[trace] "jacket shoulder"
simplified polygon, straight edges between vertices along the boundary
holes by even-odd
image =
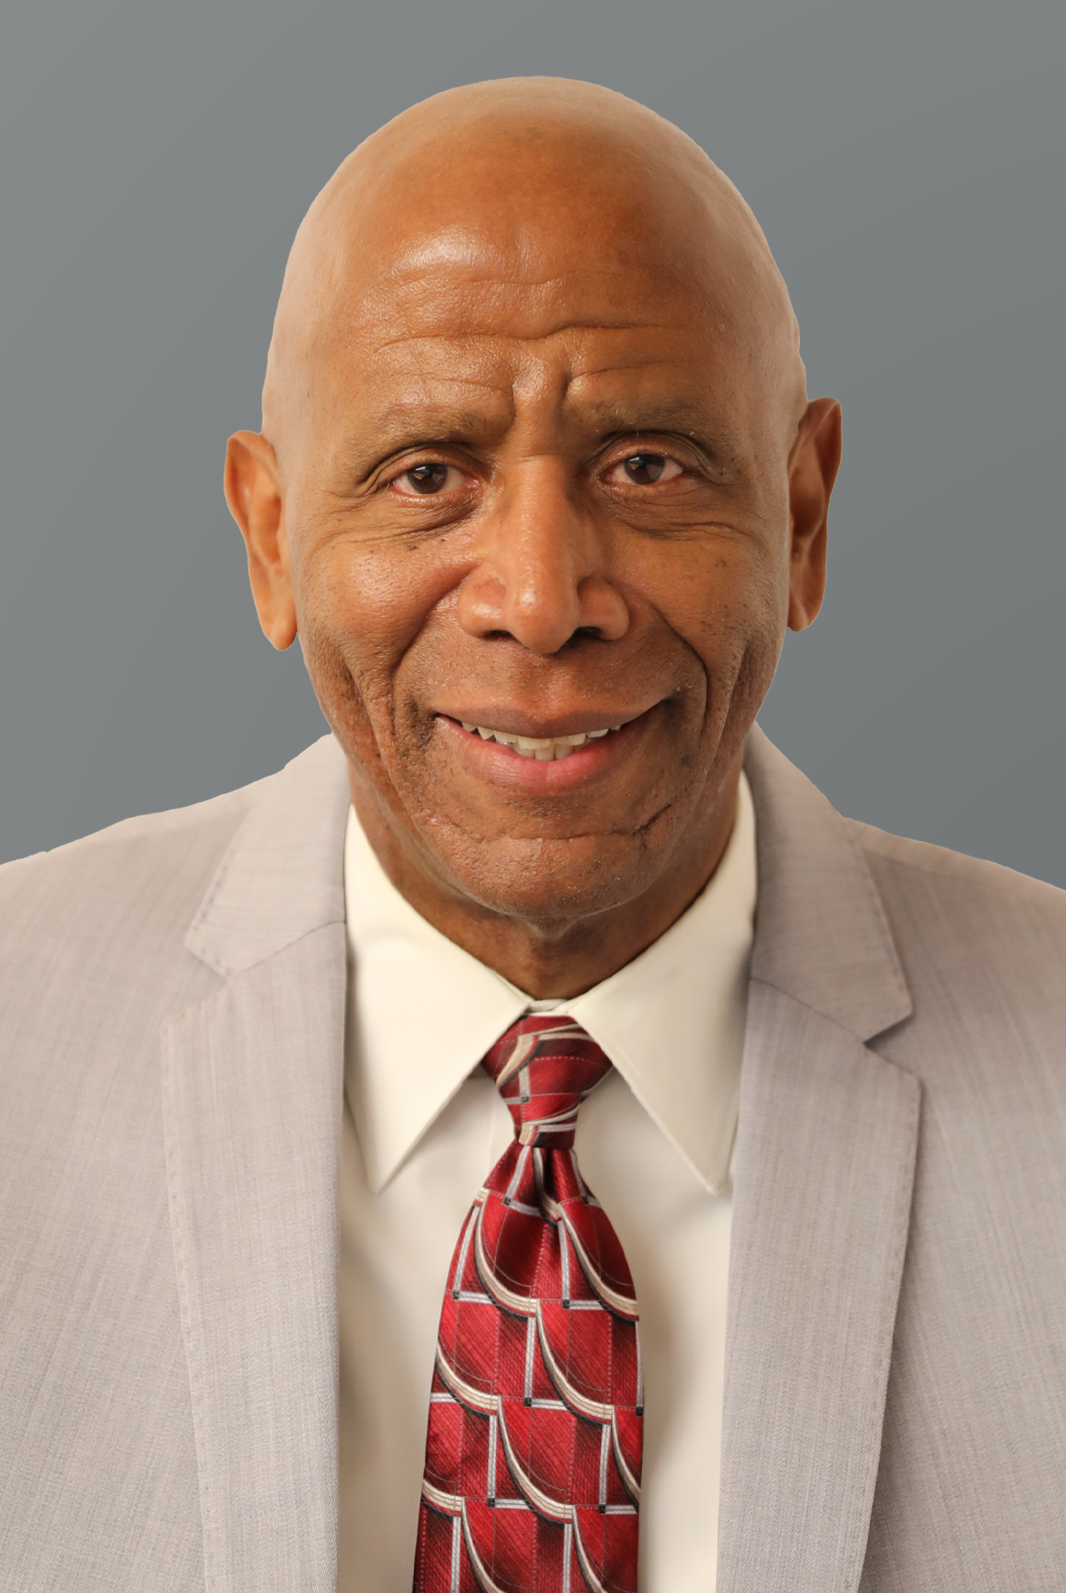
[[[148,1006],[177,996],[172,976],[193,965],[217,981],[217,966],[186,948],[185,939],[196,917],[218,892],[244,827],[258,819],[276,839],[299,831],[306,812],[336,787],[348,795],[342,755],[330,735],[320,739],[277,772],[237,790],[188,807],[131,818],[73,843],[0,867],[0,1015],[9,1014],[32,999],[40,1013],[43,994],[51,989],[68,1009],[70,991],[106,993],[115,1000],[126,994]]]
[[[1058,1058],[1066,1017],[1066,891],[998,865],[928,844],[895,836],[849,819],[846,827],[864,857],[884,907],[919,1017],[936,1012],[960,1036],[982,1034],[986,1042],[1009,1029],[1043,1052],[1049,1045]]]
[[[909,887],[927,896],[938,896],[947,902],[978,904],[995,915],[1022,912],[1045,916],[1049,925],[1058,922],[1066,932],[1066,891],[996,863],[928,843],[897,836],[859,821],[844,819],[845,827],[880,881],[898,880],[901,889]]]
[[[0,962],[19,955],[41,938],[75,940],[84,929],[97,941],[143,928],[145,916],[187,924],[252,800],[255,785],[184,808],[133,817],[63,846],[0,866]]]

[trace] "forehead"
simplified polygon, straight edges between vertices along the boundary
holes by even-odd
[[[320,354],[332,373],[330,411],[361,409],[381,425],[398,425],[442,404],[492,425],[505,422],[522,402],[551,404],[596,426],[629,425],[642,406],[688,413],[702,402],[737,401],[744,374],[743,339],[711,288],[690,266],[627,239],[621,249],[601,248],[584,253],[569,235],[554,249],[535,239],[510,250],[476,236],[455,234],[418,241],[390,262],[388,270],[363,281],[320,344]]]

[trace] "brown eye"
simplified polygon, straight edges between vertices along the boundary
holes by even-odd
[[[653,484],[661,478],[667,462],[664,456],[650,453],[640,453],[629,457],[624,462],[625,473],[631,481],[639,485]]]
[[[405,472],[400,480],[403,486],[421,495],[428,495],[440,492],[446,484],[449,474],[450,466],[437,462],[427,462],[415,466]]]
[[[642,451],[628,456],[612,467],[607,478],[621,485],[651,485],[670,480],[682,473],[681,467],[676,460],[662,454]]]

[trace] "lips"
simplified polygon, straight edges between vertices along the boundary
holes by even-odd
[[[565,759],[587,742],[597,740],[615,733],[621,728],[620,724],[555,737],[540,737],[528,736],[460,720],[464,732],[477,734],[482,740],[495,742],[526,759],[548,762]]]
[[[662,701],[643,707],[583,706],[571,712],[537,715],[501,702],[437,707],[436,716],[455,754],[477,779],[515,793],[552,791],[561,793],[617,774],[648,731]]]

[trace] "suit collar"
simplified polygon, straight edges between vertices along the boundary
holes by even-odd
[[[911,1015],[912,1003],[882,904],[866,863],[841,818],[818,789],[778,751],[756,725],[747,739],[744,762],[755,801],[758,872],[757,918],[751,979],[767,984],[829,1018],[864,1042]]]
[[[350,798],[344,755],[334,738],[327,734],[278,772],[248,788],[248,808],[185,937],[186,948],[227,980],[269,958],[317,928],[344,922],[343,835]]]

